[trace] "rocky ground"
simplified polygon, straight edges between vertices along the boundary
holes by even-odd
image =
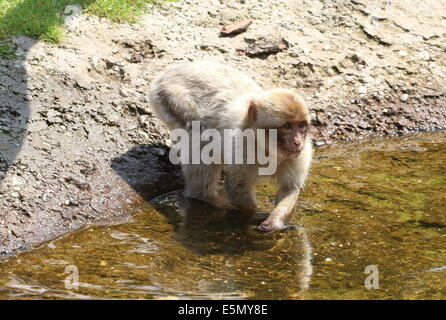
[[[258,0],[214,1],[185,0],[156,6],[135,25],[115,24],[93,17],[81,15],[67,23],[67,37],[60,45],[54,45],[20,37],[12,38],[19,52],[16,60],[0,60],[0,254],[10,255],[91,223],[109,222],[127,215],[130,207],[161,192],[175,188],[181,179],[167,160],[168,134],[151,114],[146,98],[150,83],[155,74],[174,63],[206,59],[222,62],[247,72],[266,88],[280,86],[295,88],[305,97],[312,109],[315,145],[320,145],[342,139],[357,139],[369,136],[446,128],[446,2],[431,0],[398,0],[376,1],[357,0],[319,1]],[[253,19],[247,31],[235,36],[221,37],[220,26],[243,19]],[[241,53],[284,42],[289,49],[280,52],[250,56]]]

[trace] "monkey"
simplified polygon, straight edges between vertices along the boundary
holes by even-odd
[[[276,179],[278,189],[275,199],[275,207],[264,221],[256,229],[267,233],[286,229],[286,224],[297,203],[300,192],[306,180],[311,164],[313,151],[310,130],[310,112],[302,97],[293,90],[284,88],[264,89],[254,80],[241,71],[226,65],[205,61],[196,61],[172,66],[155,77],[149,90],[149,102],[155,115],[172,131],[178,129],[191,130],[191,123],[198,120],[203,127],[222,131],[226,129],[240,129],[265,130],[276,129],[277,150],[266,150],[277,157],[277,169],[271,177]],[[261,166],[257,161],[250,164],[182,164],[182,170],[185,182],[184,196],[211,202],[216,196],[218,184],[224,171],[224,189],[228,200],[232,206],[241,210],[255,211],[257,204],[255,194],[255,187],[261,177],[258,170]],[[260,145],[260,139],[256,138],[255,143]],[[266,141],[270,138],[267,134]]]

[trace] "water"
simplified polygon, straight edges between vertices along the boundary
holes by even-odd
[[[253,219],[217,210],[195,201],[185,200],[173,193],[135,210],[132,221],[119,225],[90,227],[44,245],[35,251],[26,253],[0,264],[0,298],[18,299],[41,298],[96,298],[192,299],[197,298],[226,299],[446,299],[446,131],[433,134],[421,134],[395,139],[385,139],[339,145],[318,149],[311,175],[293,219],[296,229],[273,235],[261,234],[252,229],[272,207],[274,189],[268,184],[259,185],[260,212]],[[367,275],[364,271],[368,265],[377,266],[379,289],[366,290],[364,283]],[[70,288],[71,280],[79,272],[79,288]]]

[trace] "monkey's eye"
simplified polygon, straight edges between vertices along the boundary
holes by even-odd
[[[308,126],[307,122],[303,121],[305,122],[300,122],[299,124],[299,128],[302,129],[306,129]]]
[[[282,127],[286,129],[291,129],[292,128],[292,124],[290,122],[286,122]]]

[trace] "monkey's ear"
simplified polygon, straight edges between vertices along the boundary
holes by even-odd
[[[248,121],[250,124],[254,124],[257,120],[257,112],[260,105],[258,101],[254,100],[251,100],[248,111]]]

